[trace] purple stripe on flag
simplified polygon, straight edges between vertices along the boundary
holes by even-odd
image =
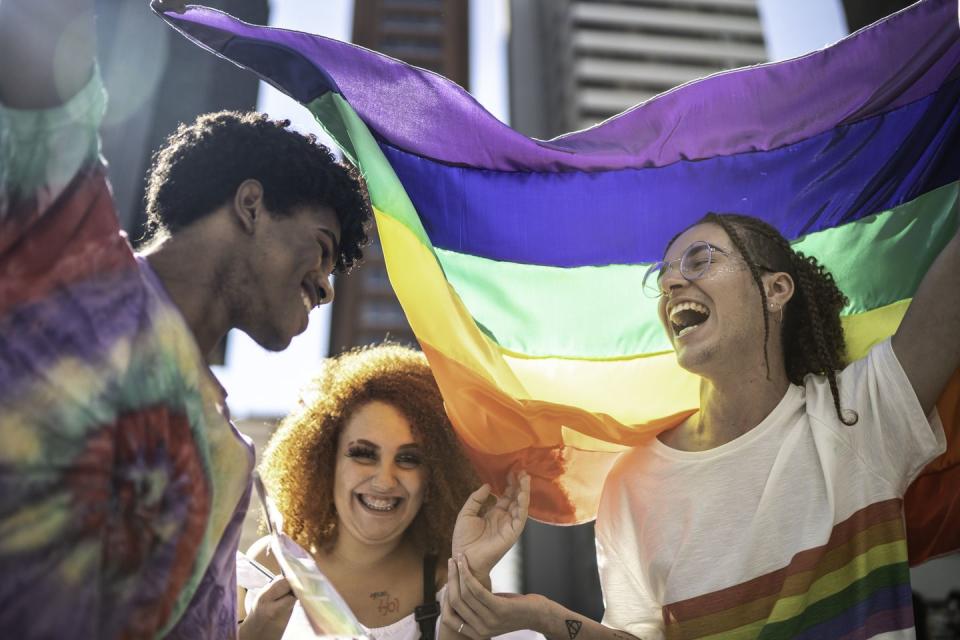
[[[328,90],[335,84],[364,121],[385,141],[409,152],[444,162],[505,171],[547,171],[592,170],[665,166],[683,159],[699,159],[782,147],[836,127],[891,110],[927,96],[960,71],[960,33],[955,0],[924,0],[827,48],[792,60],[717,74],[670,91],[593,128],[547,142],[533,141],[499,122],[460,87],[436,74],[418,69],[360,47],[299,32],[249,25],[208,8],[191,8],[183,15],[168,13],[163,17],[188,37],[227,57],[233,47],[247,65],[304,102],[318,96],[309,93]],[[310,67],[323,69],[331,81],[317,82]],[[296,71],[277,71],[277,61],[285,57]],[[269,50],[260,57],[255,52],[258,41]]]
[[[675,163],[667,167],[598,172],[536,173],[499,172],[447,165],[380,145],[413,203],[433,246],[501,261],[565,267],[644,263],[660,259],[669,239],[709,211],[745,213],[761,218],[778,228],[789,239],[848,223],[892,208],[960,178],[960,80],[954,80],[932,96],[874,118],[838,128],[782,149]]]

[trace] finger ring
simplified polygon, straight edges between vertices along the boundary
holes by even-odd
[[[458,634],[461,634],[464,627],[465,623],[462,622],[458,629]]]

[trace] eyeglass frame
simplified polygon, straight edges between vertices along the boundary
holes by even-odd
[[[702,240],[698,240],[691,243],[680,256],[668,261],[661,260],[651,264],[644,274],[641,283],[641,289],[647,297],[658,299],[666,295],[660,284],[663,276],[672,265],[679,262],[679,274],[690,283],[699,280],[706,276],[714,262],[713,252],[718,252],[729,258],[736,257],[732,252]],[[688,256],[695,246],[705,246],[707,250],[707,263],[700,274],[693,277],[684,272],[683,260]],[[655,270],[658,274],[656,280],[656,296],[646,283]]]

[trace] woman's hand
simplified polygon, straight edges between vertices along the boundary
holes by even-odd
[[[285,578],[279,577],[271,582],[267,587],[256,596],[246,617],[239,627],[238,635],[241,640],[253,639],[276,640],[281,638],[288,623],[296,598]]]
[[[530,495],[530,478],[524,471],[517,475],[511,474],[508,478],[508,485],[504,495],[488,508],[483,508],[491,492],[490,486],[486,484],[469,496],[457,518],[452,538],[452,554],[454,558],[462,555],[469,559],[469,565],[477,576],[484,580],[495,565],[519,538],[526,522]]]
[[[549,601],[539,595],[495,594],[486,589],[474,576],[465,558],[456,563],[452,558],[448,563],[448,580],[446,596],[442,605],[442,620],[447,629],[474,640],[480,640],[522,629],[538,630],[540,620]]]

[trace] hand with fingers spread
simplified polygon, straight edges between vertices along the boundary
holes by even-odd
[[[538,621],[545,615],[549,602],[541,595],[499,594],[492,593],[473,576],[474,571],[464,557],[457,561],[451,559],[448,564],[448,583],[446,596],[442,605],[442,623],[449,629],[474,640],[486,638],[523,629],[537,629],[541,626]]]
[[[238,632],[239,640],[251,639],[266,640],[282,638],[296,601],[296,598],[285,578],[281,577],[274,580],[256,596],[246,617],[240,625]]]
[[[530,477],[524,472],[509,475],[507,488],[503,495],[491,505],[487,505],[491,492],[490,486],[485,484],[468,498],[457,518],[452,539],[452,553],[455,558],[461,554],[468,558],[474,574],[482,579],[487,579],[489,572],[518,539],[526,523],[530,494]]]

